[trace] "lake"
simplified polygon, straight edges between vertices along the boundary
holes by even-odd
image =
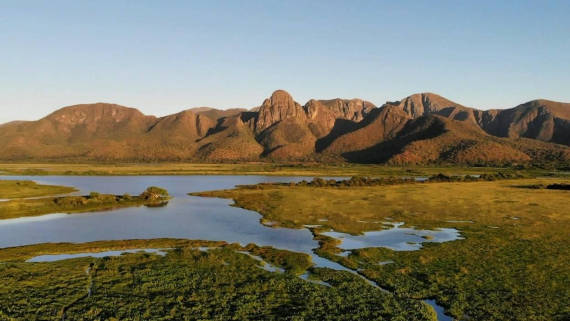
[[[79,190],[78,194],[87,194],[92,191],[114,194],[139,194],[149,186],[159,186],[167,189],[174,198],[164,207],[135,207],[108,211],[67,215],[63,214],[54,214],[42,216],[0,220],[0,247],[8,247],[51,242],[72,242],[76,243],[103,240],[169,238],[197,239],[215,241],[221,240],[244,245],[250,243],[307,253],[319,246],[308,229],[273,228],[260,224],[261,215],[255,212],[230,206],[232,200],[187,196],[188,192],[231,188],[239,184],[252,184],[274,182],[296,182],[305,178],[301,177],[229,176],[129,176],[125,177],[109,176],[36,176],[32,177],[20,176],[7,176],[0,179],[32,179],[39,183],[72,186]]]

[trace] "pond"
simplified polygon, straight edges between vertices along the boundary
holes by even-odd
[[[403,223],[392,223],[393,227],[385,230],[365,232],[361,235],[354,235],[332,231],[321,233],[324,235],[341,240],[341,244],[338,247],[344,250],[350,250],[374,247],[383,247],[398,251],[410,251],[419,250],[424,242],[432,242],[441,243],[461,239],[459,231],[453,228],[443,228],[432,230],[418,230],[412,227],[408,227],[404,228],[400,227]]]
[[[84,253],[64,254],[41,255],[31,258],[25,262],[51,262],[70,259],[77,258],[90,257],[97,258],[101,258],[109,256],[118,256],[122,255],[126,253],[141,253],[141,252],[160,255],[164,255],[166,254],[165,250],[161,249],[131,249],[127,250],[106,251],[98,252],[90,252]]]

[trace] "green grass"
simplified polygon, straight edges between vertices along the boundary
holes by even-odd
[[[76,191],[76,189],[71,187],[48,185],[44,185],[38,184],[32,181],[16,180],[0,180],[0,199],[24,198],[33,197],[71,193]]]
[[[16,254],[22,259],[45,251],[66,252],[108,248],[174,247],[166,256],[140,253],[104,258],[81,258],[45,263],[26,263],[21,261],[12,261],[0,265],[0,320],[61,320],[65,310],[65,320],[387,320],[435,320],[433,310],[420,301],[394,297],[368,285],[361,279],[349,273],[325,269],[315,269],[311,272],[317,278],[329,283],[332,287],[317,285],[300,279],[293,273],[272,273],[259,268],[259,262],[235,250],[247,250],[254,254],[264,253],[264,258],[295,257],[299,254],[270,248],[259,248],[252,245],[245,247],[217,242],[173,240],[163,240],[98,242],[82,244],[58,244],[31,246],[0,250],[0,258]],[[198,251],[195,246],[215,246],[208,252]],[[89,287],[92,295],[87,295]]]
[[[169,199],[168,194],[165,190],[155,187],[150,187],[144,192],[140,196],[100,194],[94,192],[86,196],[73,196],[51,197],[32,199],[18,199],[0,202],[0,219],[7,219],[30,216],[35,216],[53,213],[78,213],[107,210],[125,207],[138,206],[144,205],[149,206],[158,206],[163,204]]]
[[[570,243],[568,237],[570,226],[570,192],[562,190],[534,189],[525,186],[548,185],[554,183],[568,183],[569,179],[518,179],[487,182],[473,182],[410,184],[382,186],[342,187],[266,186],[200,193],[204,196],[232,198],[238,206],[260,212],[265,220],[289,227],[300,227],[306,224],[319,224],[324,228],[312,230],[321,242],[320,254],[352,268],[359,268],[364,275],[395,291],[400,298],[434,298],[456,317],[469,316],[476,320],[565,320],[570,316],[568,305],[570,301],[570,269],[567,264],[570,260]],[[407,226],[430,228],[445,227],[457,227],[465,239],[441,244],[428,243],[420,251],[400,252],[376,248],[355,251],[346,258],[335,255],[338,251],[334,240],[319,235],[320,231],[330,228],[338,231],[356,234],[382,228],[382,224],[370,223],[389,220],[405,222]],[[393,264],[379,265],[378,261],[393,260]],[[471,221],[474,223],[454,223],[448,221]]]
[[[308,163],[292,163],[286,164],[257,162],[253,163],[228,164],[216,163],[156,163],[144,164],[122,163],[111,164],[91,163],[8,163],[0,164],[0,174],[13,175],[239,175],[314,176],[428,176],[439,173],[450,175],[457,174],[472,174],[495,173],[500,169],[492,167],[474,167],[440,166],[423,167],[419,166],[400,167],[381,165],[366,165],[342,163],[336,164]],[[563,175],[565,173],[553,170],[533,169],[527,169],[528,173],[535,176],[552,175]],[[501,171],[507,172],[516,170],[511,168],[500,168]]]

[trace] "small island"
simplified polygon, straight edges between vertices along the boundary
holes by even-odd
[[[119,195],[103,194],[93,192],[88,195],[77,196],[48,197],[33,199],[16,199],[3,202],[0,202],[0,219],[8,219],[29,216],[36,216],[54,213],[78,213],[109,210],[126,207],[138,206],[142,205],[147,206],[162,206],[166,204],[170,198],[168,191],[159,187],[152,186],[147,188],[144,192],[137,196],[132,196],[128,194]]]

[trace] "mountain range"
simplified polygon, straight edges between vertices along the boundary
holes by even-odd
[[[82,104],[62,108],[37,121],[17,121],[0,125],[0,160],[8,161],[39,160],[155,161],[343,161],[365,163],[414,164],[446,163],[463,164],[510,164],[560,162],[568,163],[570,159],[570,104],[545,100],[534,100],[509,109],[482,110],[464,106],[432,93],[415,94],[398,101],[388,102],[379,107],[368,101],[356,99],[309,100],[304,106],[297,103],[287,91],[277,90],[259,106],[251,109],[233,109],[223,110],[205,107],[189,109],[163,117],[147,116],[136,109],[108,103]]]

